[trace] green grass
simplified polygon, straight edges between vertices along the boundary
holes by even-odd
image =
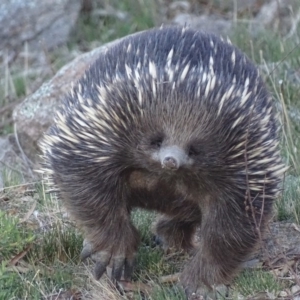
[[[276,63],[285,62],[286,60],[290,60],[299,61],[300,48],[298,44],[297,39],[292,38],[288,39],[284,39],[279,33],[271,31],[263,30],[265,31],[259,31],[255,34],[250,33],[247,25],[238,24],[230,36],[232,43],[237,46],[253,60],[256,64],[271,63]],[[283,64],[281,68],[285,66]]]
[[[62,265],[57,263],[52,265],[52,268],[51,272],[41,265],[37,266],[31,265],[29,269],[23,268],[19,272],[20,268],[9,268],[3,265],[0,271],[0,284],[1,288],[0,293],[0,299],[40,299],[48,295],[59,294],[59,290],[67,290],[74,287],[74,269],[72,265]]]
[[[2,261],[6,261],[12,258],[12,256],[16,255],[22,251],[30,244],[34,241],[35,237],[32,231],[28,230],[21,225],[18,224],[19,221],[17,217],[10,216],[3,211],[0,211],[0,229],[1,227],[0,236],[0,258]]]
[[[25,96],[26,94],[26,82],[24,77],[19,76],[14,79],[14,84],[16,92],[16,96],[18,97]]]
[[[106,15],[108,16],[95,16],[88,14],[83,14],[80,18],[69,45],[71,48],[75,45],[81,44],[85,47],[89,47],[89,43],[96,41],[101,43],[105,43],[127,35],[139,31],[145,30],[155,26],[155,21],[158,8],[158,1],[154,0],[141,0],[137,1],[129,0],[120,1],[114,0],[109,2],[109,6],[114,8],[113,10],[118,11],[124,14],[124,19],[111,14]],[[98,8],[103,9],[103,6]]]
[[[300,224],[300,180],[299,176],[288,175],[284,183],[284,189],[282,197],[276,202],[277,212],[277,217],[279,221],[291,221]]]
[[[57,223],[54,228],[51,229],[47,232],[41,236],[35,244],[31,252],[30,251],[30,256],[33,257],[46,264],[52,263],[58,260],[65,263],[71,261],[75,263],[79,263],[79,256],[81,249],[83,241],[82,237],[71,225],[67,226],[66,224],[61,223]]]
[[[0,275],[0,299],[11,299],[14,297],[17,299],[41,299],[42,296],[57,293],[61,290],[67,291],[75,287],[80,280],[74,275],[78,269],[79,257],[79,253],[82,243],[82,237],[76,232],[74,228],[62,228],[60,222],[53,224],[53,228],[49,228],[45,233],[30,229],[28,225],[24,224],[18,224],[19,219],[8,216],[2,211],[0,217],[1,232],[0,247],[1,266]],[[15,266],[11,266],[8,262],[23,251],[27,248],[25,257],[19,260]]]
[[[19,224],[20,219],[8,215],[9,210],[0,212],[0,256],[1,260],[0,279],[0,299],[11,299],[14,297],[17,299],[41,299],[41,296],[47,295],[74,287],[79,280],[75,271],[79,269],[78,265],[79,261],[79,253],[82,243],[82,237],[77,233],[73,227],[63,226],[60,221],[48,228],[44,228],[45,232],[41,231],[43,229],[35,230],[31,229],[29,225],[31,222],[24,224]],[[24,251],[26,252],[25,257],[19,260],[15,266],[10,265],[9,261],[18,257]]]
[[[23,180],[18,172],[6,170],[3,174],[4,182],[4,188],[0,193],[0,199],[6,200],[1,202],[0,211],[0,287],[0,299],[37,299],[55,293],[59,293],[61,289],[67,291],[76,287],[78,282],[84,287],[84,278],[78,278],[77,272],[83,267],[79,265],[79,254],[82,244],[82,237],[70,222],[64,222],[59,205],[55,198],[47,196],[42,193],[43,189],[40,184],[26,184],[30,189],[37,192],[32,196],[26,196],[26,185],[22,184]],[[36,209],[37,215],[27,213],[32,207]]]
[[[137,209],[132,212],[132,220],[134,224],[138,229],[139,227],[140,236],[143,243],[150,246],[153,245],[153,236],[151,233],[151,228],[152,224],[155,220],[156,216],[154,212],[140,210],[138,209]]]
[[[8,168],[4,168],[1,175],[2,175],[3,184],[4,188],[7,188],[6,192],[10,190],[8,189],[11,187],[17,186],[23,183],[24,182],[23,178],[21,174],[18,170],[13,170]]]
[[[151,299],[160,300],[186,300],[186,297],[183,290],[176,286],[168,287],[164,286],[160,286],[158,285],[154,290],[151,296],[153,298]],[[140,297],[136,299],[142,300],[143,298]]]
[[[258,293],[267,292],[276,296],[277,296],[280,291],[284,289],[284,285],[274,276],[270,273],[265,271],[259,270],[248,270],[241,273],[239,277],[235,280],[234,285],[235,293],[240,293],[238,294],[245,296],[243,297],[248,297],[253,296]]]

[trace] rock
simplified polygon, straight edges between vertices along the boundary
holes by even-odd
[[[13,116],[15,126],[20,145],[26,155],[34,162],[37,160],[37,155],[38,149],[37,142],[53,121],[54,114],[64,96],[69,90],[72,83],[80,79],[84,72],[98,57],[104,51],[120,40],[116,40],[92,51],[81,55],[58,71],[56,75],[50,80],[42,85],[36,92],[29,96],[18,106],[14,109]]]
[[[60,44],[64,43],[68,39],[70,31],[76,22],[81,6],[81,0],[1,0],[0,3],[0,41],[0,51],[4,49],[8,49],[8,51],[17,51],[23,46],[25,42],[28,42],[30,52],[37,48],[40,50],[51,49]]]
[[[300,292],[300,286],[298,285],[294,285],[291,289],[292,293],[294,294],[298,292]]]
[[[282,298],[284,298],[288,297],[288,293],[285,291],[280,291],[280,292],[278,296]]]
[[[272,0],[263,5],[260,10],[256,17],[252,22],[252,31],[256,32],[262,29],[270,29],[275,32],[279,32],[283,35],[287,37],[292,36],[295,32],[300,21],[300,4],[299,0]]]
[[[178,14],[172,21],[172,23],[181,26],[185,26],[185,25],[189,26],[198,30],[205,31],[207,32],[225,36],[228,35],[232,27],[232,22],[221,18],[217,16],[211,15],[207,16],[207,15],[196,16],[198,15],[191,14],[181,13],[183,14]]]

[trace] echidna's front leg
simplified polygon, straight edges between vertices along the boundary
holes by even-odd
[[[95,273],[95,277],[98,279],[103,275],[108,265],[112,266],[112,278],[119,281],[123,272],[127,280],[130,277],[133,267],[134,258],[139,244],[139,236],[137,230],[132,224],[130,218],[130,212],[127,207],[127,199],[122,184],[118,181],[113,180],[109,177],[104,181],[99,181],[98,176],[83,176],[67,183],[68,176],[64,175],[56,180],[60,188],[60,195],[68,211],[79,226],[84,232],[85,241],[81,256],[83,259],[90,257],[96,262]]]
[[[137,250],[139,238],[137,231],[134,226],[129,223],[127,224],[123,223],[118,225],[116,223],[111,225],[111,228],[101,228],[101,232],[98,236],[96,240],[89,240],[88,238],[84,240],[83,249],[81,253],[81,258],[83,260],[89,257],[96,262],[94,273],[96,280],[100,278],[106,270],[106,269],[109,264],[112,268],[111,276],[113,280],[119,281],[123,275],[125,280],[130,280],[134,266],[135,255]],[[112,233],[113,228],[119,232]],[[122,230],[119,226],[123,227]]]

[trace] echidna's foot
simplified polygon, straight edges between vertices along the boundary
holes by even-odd
[[[111,277],[112,281],[120,281],[123,275],[123,280],[129,281],[131,278],[133,272],[135,259],[135,252],[131,252],[125,251],[122,253],[114,253],[113,251],[109,250],[93,251],[93,245],[88,241],[84,239],[83,245],[83,249],[81,253],[81,259],[84,260],[89,257],[96,263],[94,271],[94,275],[97,280],[101,278],[105,271],[108,266],[112,267]]]

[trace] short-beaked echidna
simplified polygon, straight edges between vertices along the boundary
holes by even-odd
[[[109,263],[113,264],[112,275],[117,281],[124,275],[125,279],[129,279],[139,240],[138,232],[131,222],[130,214],[133,208],[138,207],[157,211],[163,214],[156,226],[156,233],[167,246],[191,250],[192,255],[179,277],[183,285],[190,290],[205,286],[209,288],[217,284],[226,284],[230,282],[241,264],[253,250],[272,212],[272,204],[278,193],[285,168],[281,162],[278,144],[278,127],[271,98],[256,68],[248,58],[228,42],[211,35],[187,28],[167,27],[143,32],[127,37],[101,55],[66,97],[57,115],[54,125],[50,127],[41,144],[43,152],[45,175],[55,187],[64,204],[85,235],[84,257],[91,256],[97,261],[95,271],[97,279],[101,277]],[[195,230],[200,225],[200,243],[194,243]]]

